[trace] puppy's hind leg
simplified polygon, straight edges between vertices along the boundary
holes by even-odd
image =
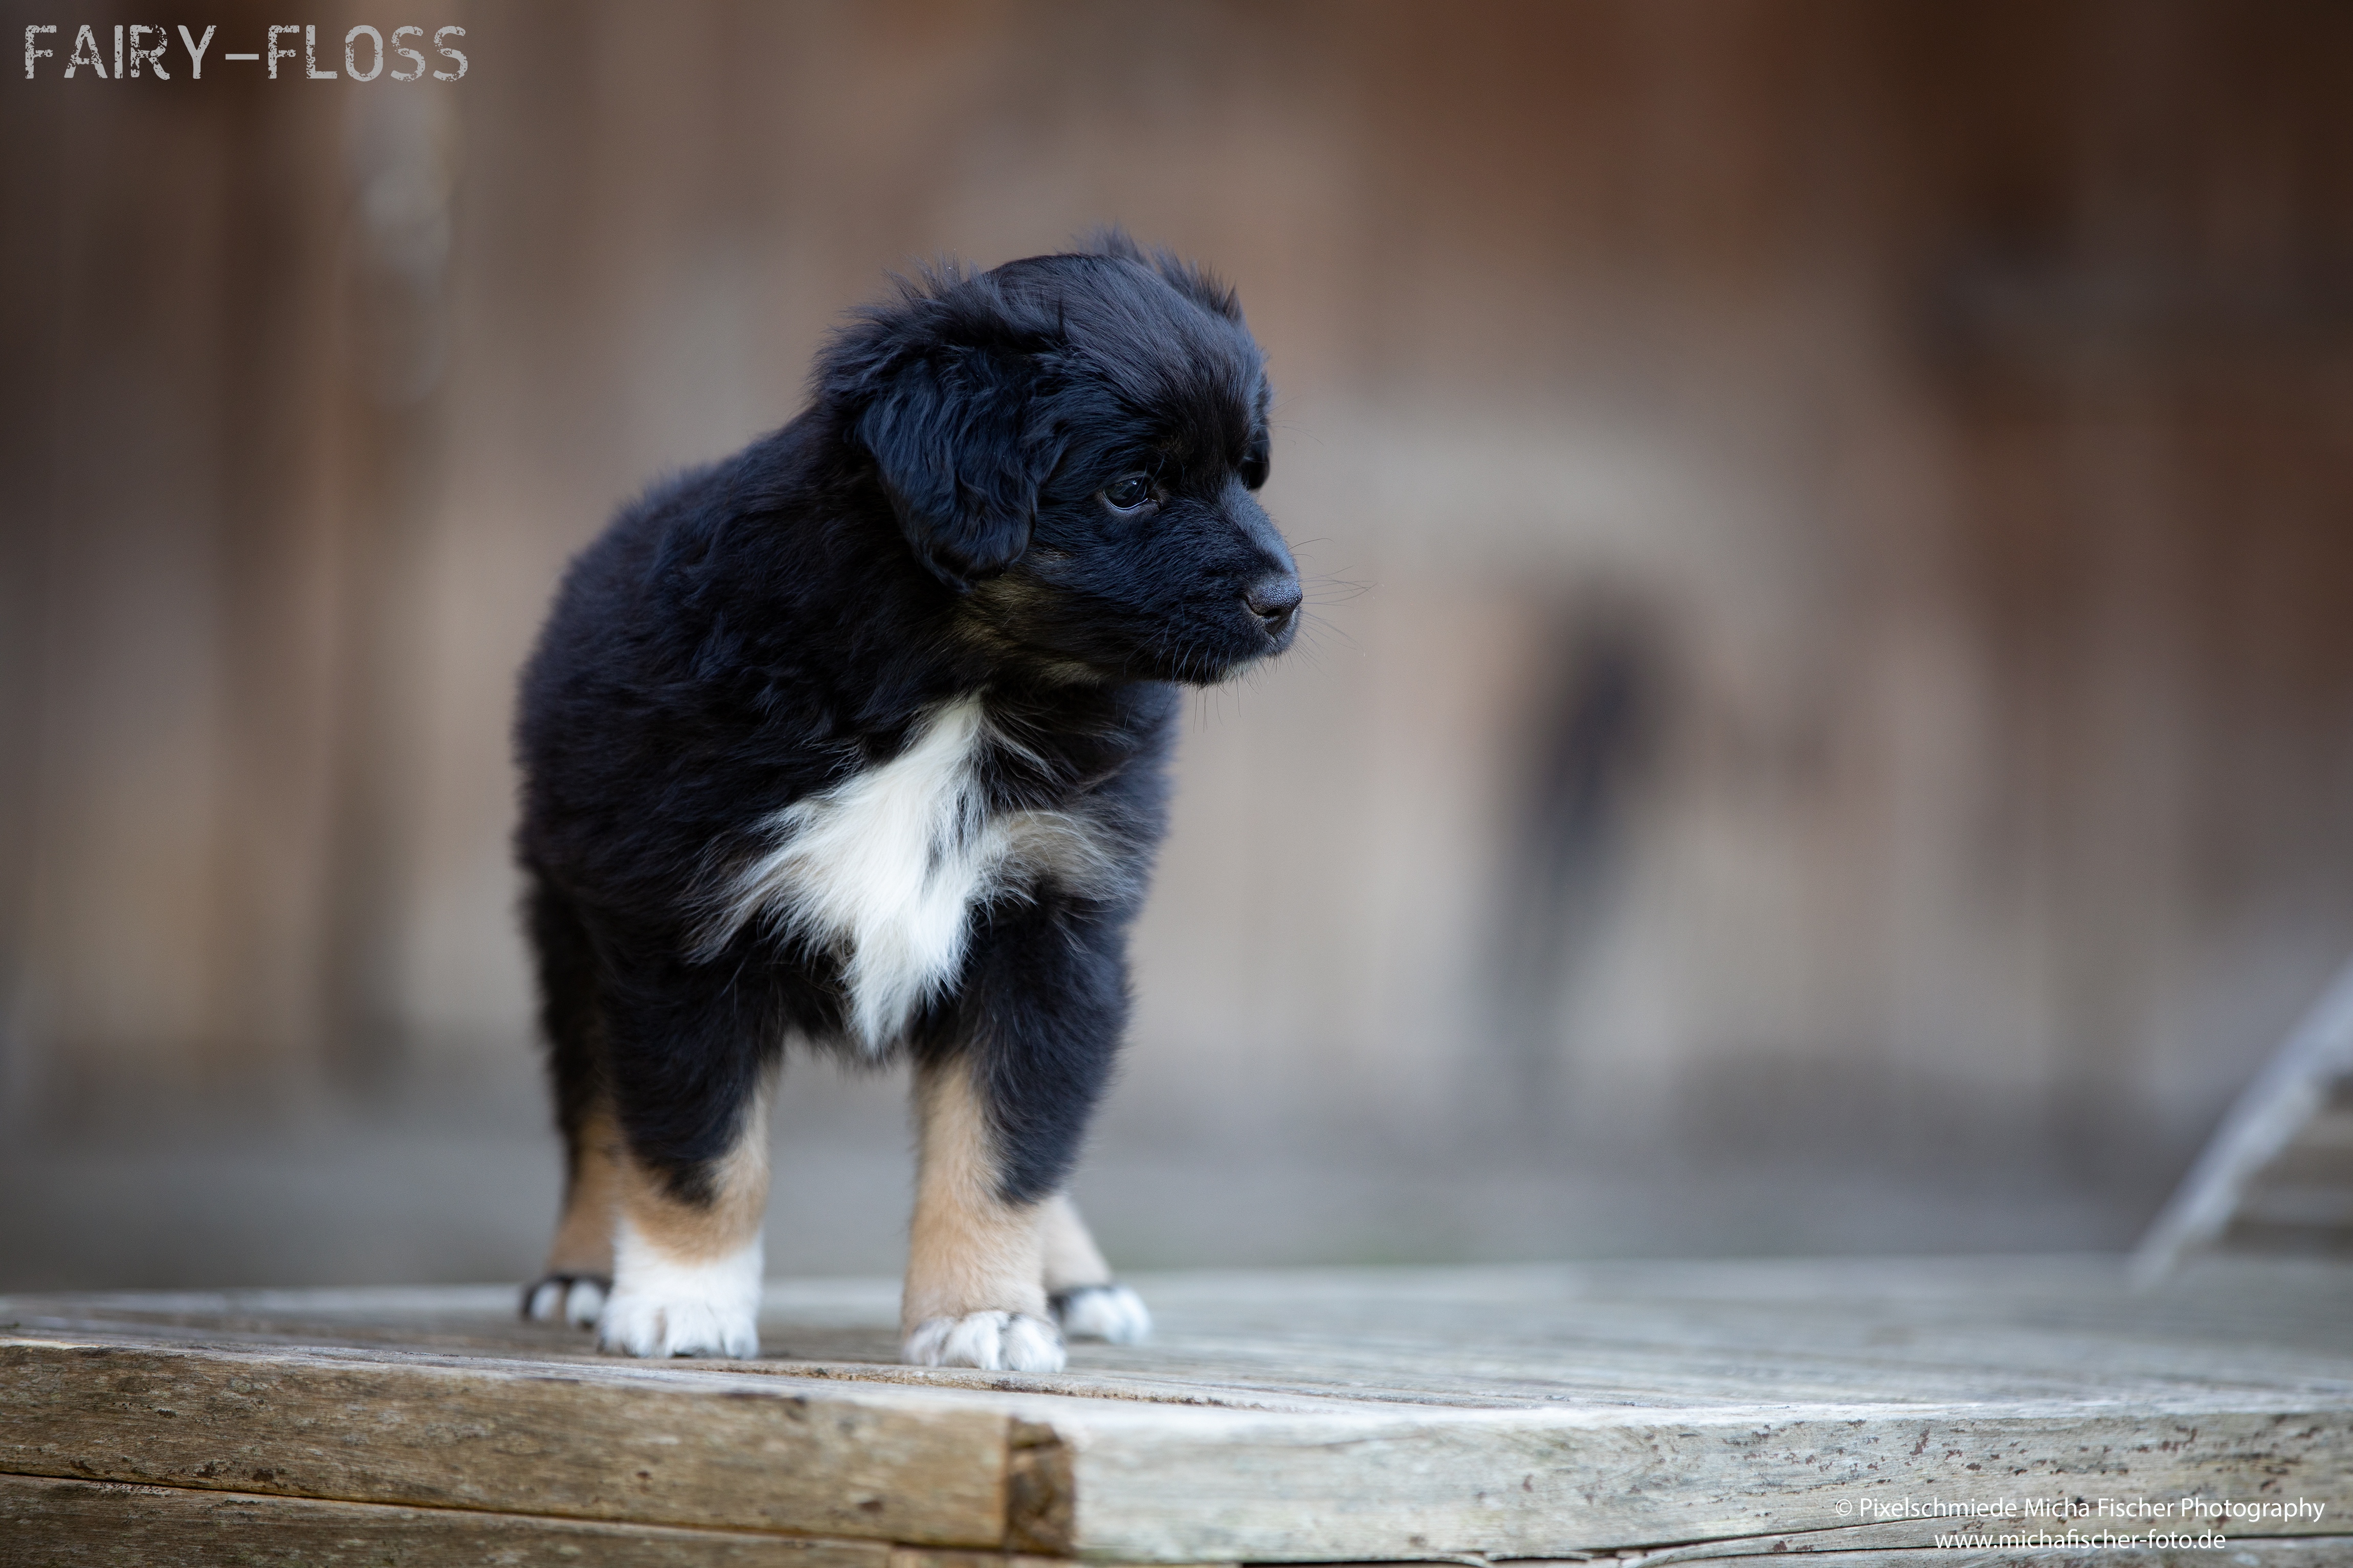
[[[618,1198],[617,1165],[618,1136],[596,1058],[597,966],[593,946],[570,898],[533,869],[527,909],[529,931],[538,964],[543,1026],[559,1128],[565,1143],[565,1208],[541,1278],[522,1291],[522,1311],[530,1320],[594,1325],[611,1284],[613,1228]]]
[[[1151,1335],[1151,1315],[1133,1289],[1113,1280],[1111,1268],[1067,1194],[1057,1194],[1040,1205],[1039,1224],[1044,1286],[1054,1318],[1067,1337],[1128,1344],[1142,1342]]]
[[[620,1139],[608,1105],[594,1106],[571,1134],[565,1207],[540,1280],[525,1289],[522,1310],[527,1319],[590,1327],[596,1323],[613,1279],[613,1240],[619,1210],[622,1180]]]

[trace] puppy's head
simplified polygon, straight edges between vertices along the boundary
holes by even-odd
[[[1149,258],[1115,232],[1088,252],[1026,258],[979,275],[936,273],[861,315],[819,361],[817,390],[867,456],[913,553],[960,597],[961,621],[1002,658],[1100,677],[1215,681],[1246,662],[1282,650],[1294,637],[1302,592],[1288,548],[1253,496],[1269,473],[1268,390],[1261,354],[1230,289],[1165,254]]]

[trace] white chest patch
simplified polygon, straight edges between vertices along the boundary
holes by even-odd
[[[897,1039],[916,1008],[954,980],[965,955],[973,905],[991,896],[1025,889],[1050,869],[1081,877],[1108,862],[1082,818],[1051,811],[990,814],[976,773],[982,752],[995,739],[979,699],[967,697],[934,709],[899,757],[779,811],[767,824],[775,846],[745,865],[726,883],[702,946],[712,952],[749,921],[761,920],[840,954],[851,1037],[866,1051],[878,1052]]]

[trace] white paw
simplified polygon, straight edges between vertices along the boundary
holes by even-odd
[[[1153,1323],[1148,1310],[1134,1291],[1123,1285],[1106,1284],[1077,1287],[1053,1297],[1055,1315],[1065,1335],[1071,1338],[1099,1340],[1118,1344],[1142,1343],[1150,1337]]]
[[[754,1312],[714,1300],[664,1299],[657,1295],[617,1289],[607,1302],[598,1325],[600,1349],[641,1357],[696,1356],[753,1359],[760,1349]]]
[[[526,1300],[523,1315],[533,1321],[544,1322],[560,1321],[585,1328],[596,1325],[606,1301],[607,1287],[602,1279],[586,1277],[551,1276],[532,1288]]]
[[[655,1252],[624,1220],[617,1233],[615,1280],[597,1323],[599,1349],[643,1357],[713,1356],[749,1359],[758,1355],[757,1314],[761,1298],[762,1248],[757,1239],[737,1253],[710,1261],[685,1264]]]
[[[939,1317],[922,1323],[906,1338],[902,1358],[910,1364],[1034,1373],[1060,1372],[1065,1364],[1065,1348],[1054,1325],[1040,1318],[1002,1311],[980,1311],[955,1318]]]

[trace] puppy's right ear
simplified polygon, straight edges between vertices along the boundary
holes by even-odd
[[[908,359],[898,364],[856,422],[857,436],[871,454],[902,531],[916,554],[935,575],[960,593],[1010,565],[1029,548],[1039,486],[1051,468],[1051,454],[1034,449],[1027,430],[1034,372],[1022,357],[966,349]]]

